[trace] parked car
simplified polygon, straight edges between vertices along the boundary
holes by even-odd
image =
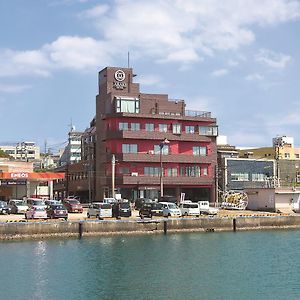
[[[217,208],[211,207],[209,205],[209,201],[199,201],[199,206],[200,214],[204,214],[215,215],[217,214],[219,210]]]
[[[163,212],[163,216],[176,216],[181,217],[182,215],[180,210],[175,203],[169,202],[159,202],[162,204]]]
[[[137,198],[135,201],[135,208],[136,210],[140,210],[142,207],[144,203],[150,203],[155,202],[152,199],[148,198]]]
[[[179,205],[179,209],[181,210],[182,216],[200,216],[200,212],[199,205],[198,203],[194,203],[191,201],[185,201]]]
[[[48,206],[46,210],[47,216],[52,219],[53,218],[62,218],[66,220],[67,220],[68,216],[68,212],[66,208],[61,204],[52,204]]]
[[[44,208],[41,206],[31,206],[33,207],[29,207],[25,214],[25,219],[47,219],[48,217],[45,208]]]
[[[108,203],[95,202],[91,204],[88,209],[87,216],[89,218],[94,216],[99,219],[107,218],[111,218],[112,216],[112,204]]]
[[[118,201],[114,198],[103,198],[103,200],[99,203],[113,204],[117,202]]]
[[[9,214],[11,213],[11,209],[5,201],[0,201],[0,214]]]
[[[141,218],[148,217],[152,218],[152,216],[163,216],[163,208],[161,203],[157,203],[153,202],[154,203],[144,203],[140,210],[139,211],[139,215]]]
[[[119,203],[119,216],[122,217],[130,217],[132,214],[130,203],[131,202],[123,202]]]
[[[44,207],[46,209],[45,201],[41,199],[37,198],[29,198],[28,197],[27,202],[28,207],[35,207],[39,206],[40,207]]]
[[[48,199],[46,200],[45,201],[45,205],[49,206],[52,205],[56,205],[61,204],[61,201],[54,199]]]
[[[17,199],[12,199],[10,200],[9,200],[8,204],[11,210],[12,215],[13,214],[17,214],[24,213],[27,211],[28,207],[28,206],[25,200]]]
[[[65,201],[65,203],[64,204],[68,212],[71,213],[76,212],[81,213],[83,212],[83,208],[81,204],[78,200],[72,199]]]

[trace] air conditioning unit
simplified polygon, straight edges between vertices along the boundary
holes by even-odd
[[[131,176],[138,176],[138,172],[133,172],[132,171]]]
[[[148,154],[154,154],[154,150],[150,150],[149,149]]]

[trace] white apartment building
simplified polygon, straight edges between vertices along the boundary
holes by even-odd
[[[60,163],[58,163],[62,166],[63,165],[75,163],[81,160],[81,144],[82,132],[78,132],[71,130],[69,133],[68,144],[63,151],[63,153],[60,159]]]
[[[40,147],[35,144],[35,142],[31,142],[25,141],[24,142],[14,143],[4,145],[0,145],[0,149],[4,151],[4,152],[12,157],[17,160],[22,161],[28,161],[39,160],[40,158]]]

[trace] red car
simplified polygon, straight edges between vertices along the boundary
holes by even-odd
[[[69,213],[76,212],[81,213],[83,212],[83,208],[81,204],[78,200],[73,199],[65,201],[64,205]]]

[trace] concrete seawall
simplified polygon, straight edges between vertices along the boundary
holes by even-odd
[[[194,231],[206,232],[223,231],[255,230],[262,229],[295,228],[300,228],[300,216],[271,216],[267,217],[251,217],[221,218],[214,217],[212,218],[202,218],[158,219],[137,221],[133,220],[76,221],[70,222],[63,221],[53,222],[26,222],[0,223],[0,240],[19,239],[26,239],[56,237],[80,237],[98,235],[113,235],[140,234],[177,232]]]

